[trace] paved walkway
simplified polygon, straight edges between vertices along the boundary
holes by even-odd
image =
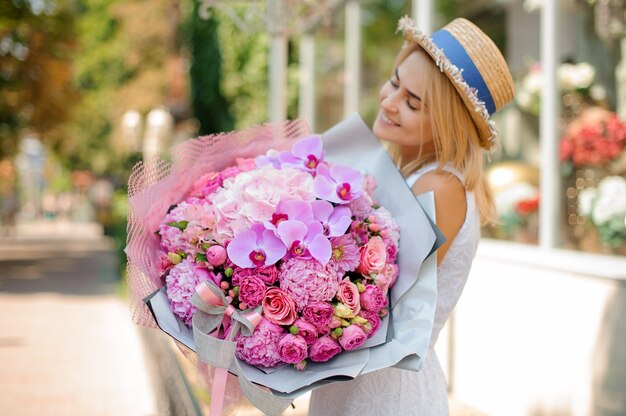
[[[0,239],[0,415],[26,415],[157,415],[157,408],[140,338],[137,329],[131,322],[128,306],[116,293],[118,286],[116,262],[110,241],[101,237],[92,224],[72,227],[67,224],[29,224],[14,240]]]

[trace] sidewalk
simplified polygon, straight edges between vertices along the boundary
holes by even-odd
[[[117,295],[118,281],[112,243],[103,237],[95,224],[74,225],[53,223],[33,223],[19,228],[15,239],[0,238],[0,390],[0,415],[157,415],[157,406],[140,336],[131,321],[128,305]]]

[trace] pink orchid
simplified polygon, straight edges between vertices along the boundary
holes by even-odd
[[[322,224],[325,236],[330,237],[337,237],[343,235],[349,227],[352,221],[350,208],[346,206],[341,206],[333,207],[333,205],[327,201],[321,200],[311,201],[310,205],[312,206],[314,220],[318,221]]]
[[[262,224],[254,224],[250,229],[238,233],[227,247],[227,252],[230,259],[234,264],[242,268],[249,268],[273,265],[285,255],[286,251],[285,244],[270,230],[265,229]]]
[[[297,141],[292,147],[291,152],[281,152],[278,157],[282,167],[292,167],[305,170],[305,171],[313,173],[323,159],[323,144],[320,136],[310,136]]]
[[[287,248],[289,257],[299,257],[304,259],[313,258],[323,265],[327,264],[331,255],[331,245],[329,241],[323,234],[323,229],[321,224],[317,222],[312,222],[308,224],[295,220],[287,220],[279,223],[277,229],[277,234]]]
[[[329,168],[324,165],[319,165],[317,171],[317,175],[314,180],[313,185],[313,189],[316,197],[331,202],[339,204],[347,204],[354,199],[359,197],[362,193],[363,187],[363,175],[357,170],[346,166],[334,165]]]
[[[281,200],[276,207],[275,212],[273,213],[270,221],[265,221],[264,224],[265,228],[276,232],[278,226],[282,221],[291,220],[296,220],[306,224],[314,221],[312,206],[309,202],[298,200]]]

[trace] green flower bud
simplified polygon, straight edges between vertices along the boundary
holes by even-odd
[[[233,268],[232,268],[229,267],[224,270],[224,273],[227,278],[231,278],[233,274],[234,271]]]
[[[175,265],[179,264],[182,260],[181,256],[179,254],[175,253],[168,253],[168,255],[167,255],[170,261]]]
[[[351,319],[351,321],[354,324],[362,325],[368,322],[368,320],[362,317],[358,316],[355,317]]]
[[[336,328],[330,333],[333,335],[337,337],[340,337],[343,333],[343,329],[340,327]]]
[[[360,293],[361,293],[365,292],[366,288],[366,286],[360,281],[356,283],[357,288],[359,292]]]
[[[344,319],[341,319],[341,325],[342,327],[346,327],[350,326],[350,322]]]
[[[300,333],[299,327],[295,326],[297,325],[293,325],[289,327],[289,332],[294,335],[298,335],[299,331]]]
[[[238,296],[240,292],[240,287],[238,286],[236,286],[233,288],[234,296]]]

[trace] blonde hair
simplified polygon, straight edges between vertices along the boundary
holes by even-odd
[[[464,174],[464,186],[466,190],[474,193],[482,224],[496,223],[497,218],[493,196],[484,173],[483,164],[483,150],[480,145],[479,133],[465,104],[448,78],[441,73],[433,61],[419,45],[411,43],[404,47],[397,56],[394,66],[394,71],[412,52],[422,53],[428,57],[428,69],[423,74],[423,85],[427,86],[422,97],[423,104],[428,108],[433,141],[435,149],[434,159],[423,154],[420,149],[419,155],[411,160],[403,160],[399,145],[389,144],[389,152],[401,170],[402,174],[406,177],[426,164],[435,161],[439,162],[438,170],[441,171],[447,163]]]

